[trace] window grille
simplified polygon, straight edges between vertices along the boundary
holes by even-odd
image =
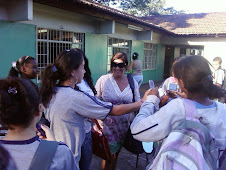
[[[115,38],[110,38],[109,36],[108,41],[108,57],[107,68],[107,72],[110,72],[110,64],[112,56],[118,52],[123,52],[127,54],[128,58],[128,60],[130,60],[131,50],[131,46],[132,42],[131,40],[127,40]]]
[[[49,64],[53,63],[57,55],[62,51],[66,49],[77,48],[84,50],[84,42],[85,34],[83,33],[78,33],[66,31],[49,29],[43,28],[37,28],[37,32],[36,43],[37,46],[36,51],[37,57],[38,67],[40,71],[36,81],[40,82],[41,78],[41,74],[44,68]]]
[[[149,70],[156,69],[157,55],[157,44],[148,43],[144,43],[144,49],[143,64],[143,70]]]

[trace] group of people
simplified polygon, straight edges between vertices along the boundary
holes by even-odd
[[[97,81],[94,87],[87,59],[83,50],[77,49],[63,50],[56,58],[53,64],[47,66],[42,73],[40,88],[30,80],[37,76],[38,72],[37,63],[34,57],[28,56],[21,57],[9,72],[9,76],[5,79],[0,80],[0,120],[2,125],[7,126],[8,132],[0,141],[1,150],[3,150],[0,155],[0,164],[2,169],[29,169],[31,162],[40,143],[43,139],[60,141],[55,154],[48,169],[82,169],[87,170],[91,169],[92,149],[91,127],[92,127],[91,119],[97,119],[103,128],[103,132],[107,139],[111,155],[111,159],[102,161],[102,169],[116,169],[117,158],[123,145],[126,134],[129,128],[136,139],[147,142],[160,140],[166,138],[174,127],[176,127],[186,116],[182,98],[185,97],[195,103],[198,113],[197,118],[203,118],[207,123],[207,127],[216,140],[216,145],[219,150],[223,150],[226,146],[226,109],[225,105],[211,99],[223,97],[223,93],[222,89],[214,84],[212,79],[210,67],[207,60],[200,56],[194,56],[184,57],[178,60],[173,66],[172,71],[172,75],[179,86],[181,90],[177,94],[183,94],[183,96],[168,102],[165,106],[159,107],[160,100],[159,95],[158,88],[147,90],[141,100],[139,88],[143,79],[141,68],[141,63],[138,59],[138,53],[133,53],[133,61],[129,64],[128,56],[122,52],[116,53],[111,59],[111,73],[100,77]],[[45,132],[45,137],[39,132],[37,133],[36,125],[42,117],[43,113],[50,123],[50,128],[42,124],[41,127]],[[133,68],[134,74],[134,94],[131,89],[128,78],[125,73],[129,69]],[[133,94],[136,101],[133,103]],[[138,115],[133,113],[139,110]]]

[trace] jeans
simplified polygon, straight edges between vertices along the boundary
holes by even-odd
[[[91,131],[87,133],[86,134],[85,139],[82,145],[81,152],[81,156],[79,164],[80,170],[89,170],[91,169],[92,153],[92,142]]]
[[[133,75],[133,78],[137,81],[138,85],[138,87],[140,87],[143,81],[143,75]]]

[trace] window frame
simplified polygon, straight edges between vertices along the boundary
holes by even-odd
[[[157,69],[157,54],[158,44],[148,43],[149,42],[144,42],[144,50],[143,61],[142,65],[143,67],[143,71],[148,70],[153,70]],[[151,55],[146,56],[147,53]],[[151,66],[149,67],[148,68],[148,63]],[[150,58],[149,60],[148,62],[148,58]],[[154,57],[154,61],[153,59]]]
[[[85,49],[85,33],[81,33],[63,30],[59,30],[55,29],[40,27],[36,27],[36,58],[38,65],[39,70],[40,70],[38,75],[36,79],[37,79],[37,83],[41,83],[41,73],[44,68],[48,65],[53,63],[57,55],[62,51],[66,49],[77,48],[79,48],[84,51]],[[42,35],[41,32],[45,32]],[[56,34],[53,33],[55,32]]]

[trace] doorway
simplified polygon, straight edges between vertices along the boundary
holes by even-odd
[[[164,79],[168,78],[171,74],[170,71],[171,73],[171,68],[174,58],[174,51],[175,47],[173,46],[166,46],[165,49],[165,54],[164,69],[164,73],[163,77]]]

